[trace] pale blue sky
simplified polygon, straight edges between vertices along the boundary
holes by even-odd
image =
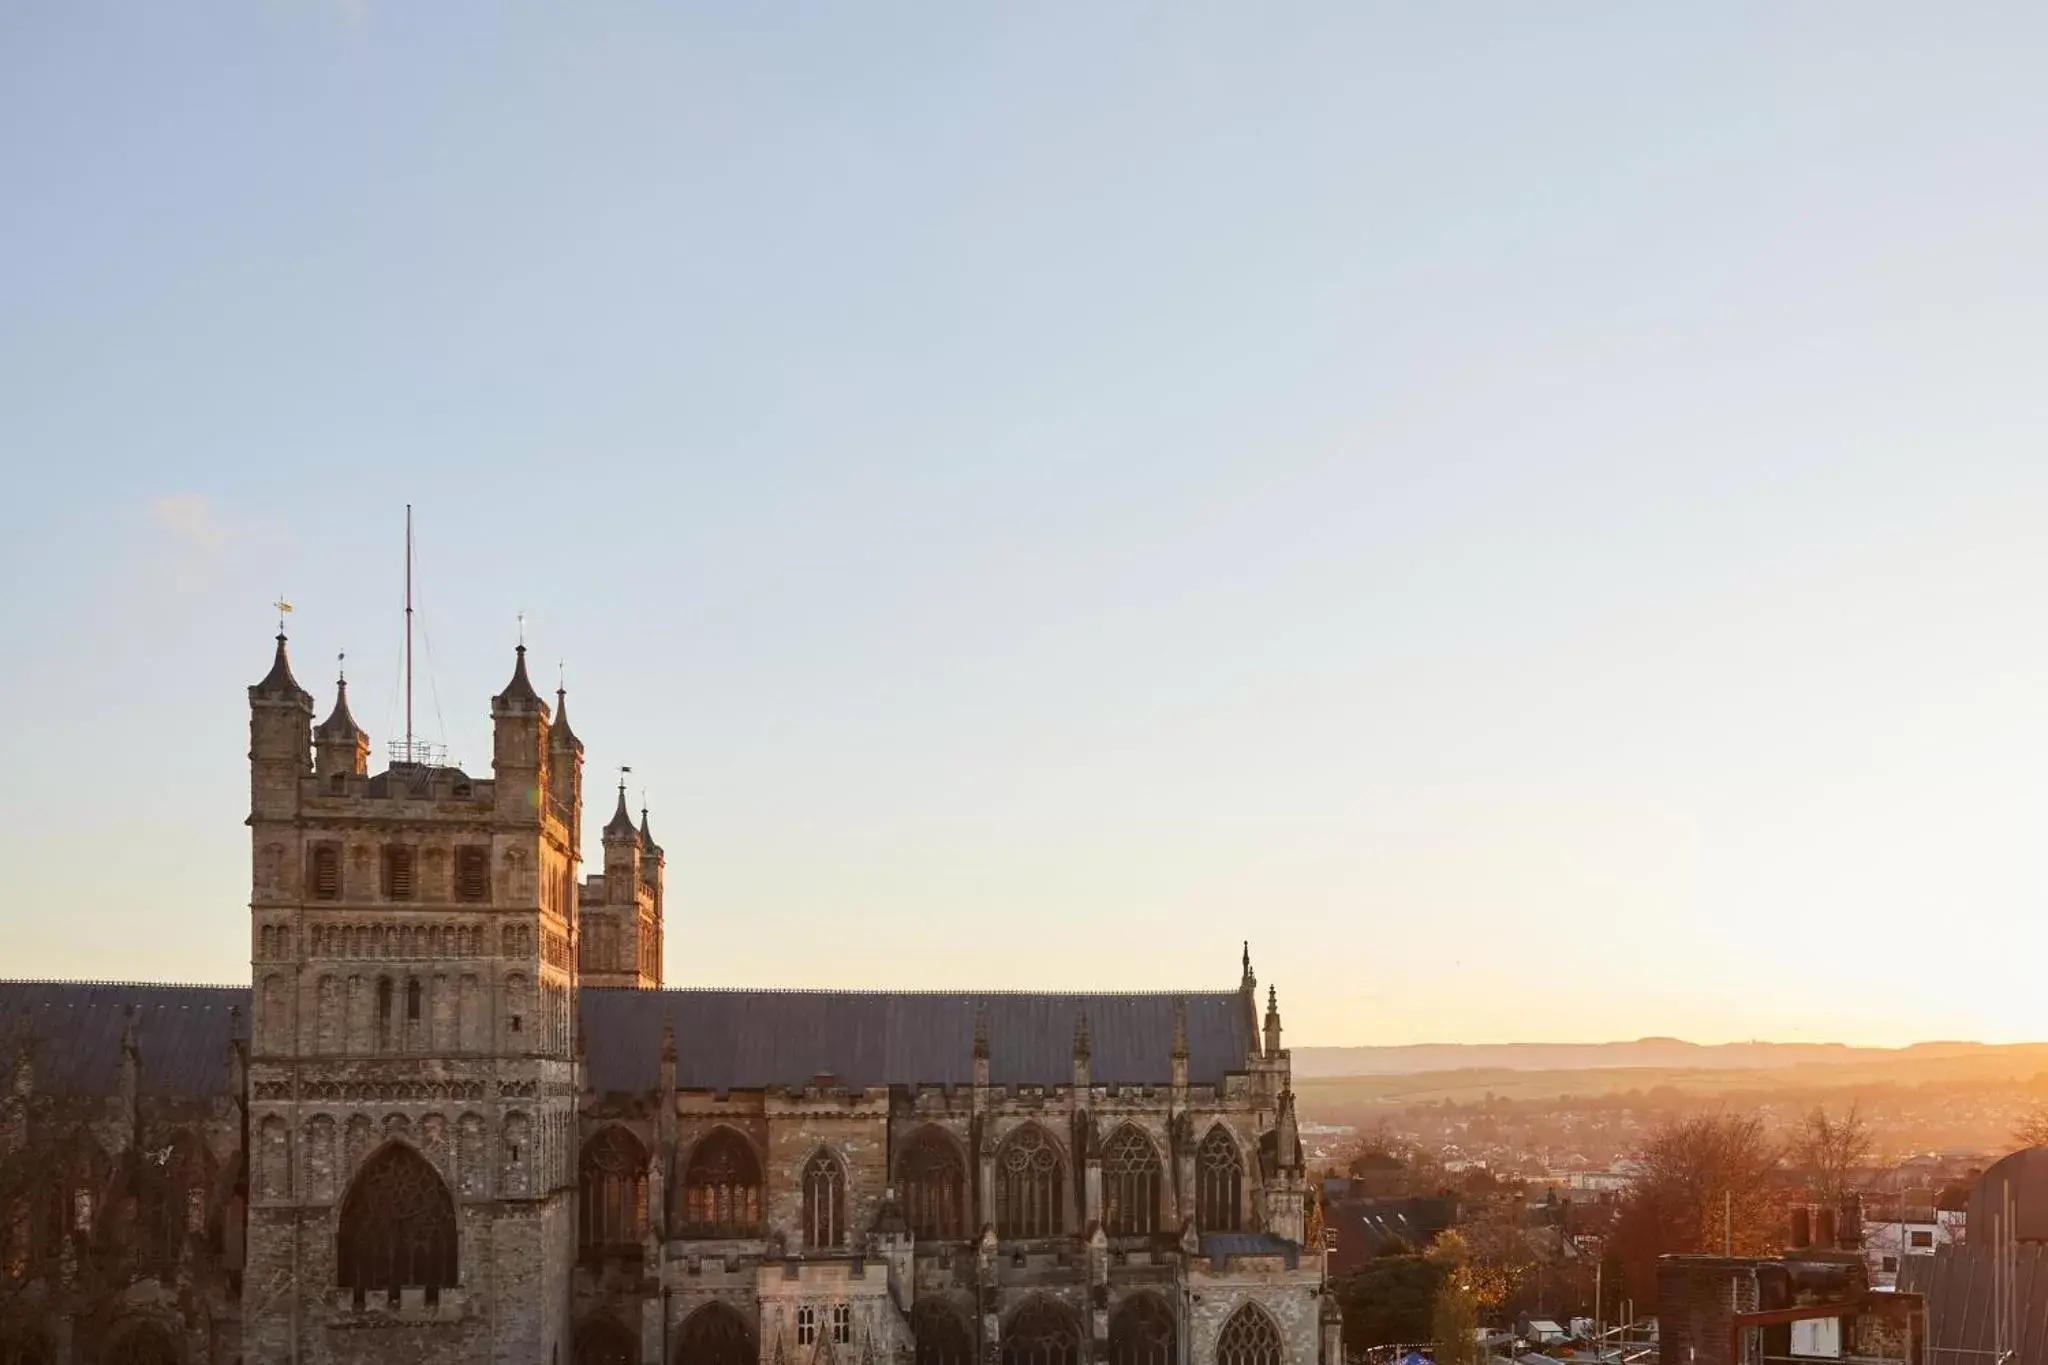
[[[669,853],[672,982],[1079,988],[1229,986],[1246,935],[1299,1043],[1498,1038],[2048,1036],[2036,979],[2048,942],[2048,623],[2048,387],[2040,379],[2048,266],[2048,12],[2035,5],[1042,5],[0,4],[0,631],[8,781],[0,800],[0,973],[231,980],[246,974],[245,686],[265,669],[275,594],[292,596],[295,659],[325,712],[339,648],[379,748],[394,733],[402,504],[418,505],[426,630],[420,727],[480,769],[520,610],[538,659],[564,658],[600,818],[610,766],[633,763]]]

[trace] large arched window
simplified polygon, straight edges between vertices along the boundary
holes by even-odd
[[[1222,1124],[1211,1128],[1198,1148],[1196,1165],[1197,1191],[1197,1225],[1203,1232],[1234,1232],[1242,1229],[1243,1165],[1238,1145]]]
[[[1043,1237],[1060,1234],[1063,1224],[1064,1162],[1056,1145],[1041,1127],[1029,1123],[1012,1134],[1000,1147],[996,1161],[996,1225],[999,1238]]]
[[[1017,1310],[1002,1330],[1001,1347],[1002,1365],[1078,1365],[1080,1333],[1071,1313],[1055,1301],[1035,1296]]]
[[[898,1184],[911,1233],[919,1240],[965,1238],[966,1232],[964,1168],[956,1147],[940,1130],[927,1126],[915,1136],[898,1161]]]
[[[578,1324],[574,1334],[574,1365],[640,1365],[640,1344],[636,1336],[613,1319],[595,1315]]]
[[[757,1365],[757,1355],[751,1333],[746,1323],[735,1310],[721,1303],[710,1303],[696,1311],[684,1322],[678,1336],[672,1365]]]
[[[806,1249],[843,1246],[846,1241],[844,1170],[836,1157],[828,1150],[821,1148],[807,1161],[803,1174],[803,1216],[804,1242]]]
[[[1126,1300],[1111,1317],[1109,1326],[1108,1365],[1174,1365],[1176,1357],[1176,1325],[1172,1312],[1156,1294],[1139,1293]]]
[[[638,1139],[626,1129],[614,1125],[605,1127],[584,1145],[580,1165],[580,1242],[585,1254],[600,1255],[639,1249],[646,1230],[647,1154]]]
[[[149,1322],[138,1322],[124,1329],[120,1329],[101,1358],[108,1365],[178,1365],[178,1355],[174,1346],[159,1327]]]
[[[1284,1354],[1279,1333],[1271,1318],[1256,1305],[1246,1304],[1238,1309],[1226,1323],[1218,1339],[1216,1355],[1217,1365],[1283,1365]]]
[[[436,1170],[412,1148],[394,1142],[369,1159],[354,1181],[342,1206],[337,1261],[337,1284],[353,1291],[359,1307],[370,1295],[383,1294],[394,1304],[403,1288],[425,1288],[428,1302],[438,1302],[439,1290],[457,1284],[457,1231],[453,1199]]]
[[[718,1128],[697,1144],[688,1161],[683,1182],[684,1236],[698,1238],[748,1237],[758,1235],[762,1218],[762,1185],[759,1163],[749,1142],[729,1128]]]
[[[1102,1188],[1105,1229],[1110,1236],[1149,1235],[1157,1230],[1162,1180],[1160,1161],[1151,1141],[1135,1126],[1127,1124],[1119,1127],[1102,1149]]]
[[[914,1365],[974,1365],[975,1351],[972,1333],[959,1314],[941,1300],[922,1296],[916,1303],[911,1320],[916,1349]]]

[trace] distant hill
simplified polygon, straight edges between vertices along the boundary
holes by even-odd
[[[1862,1048],[1839,1044],[1748,1042],[1704,1046],[1673,1038],[1654,1038],[1594,1044],[1420,1044],[1400,1046],[1296,1047],[1291,1050],[1294,1075],[1304,1078],[1330,1078],[1477,1070],[1556,1071],[1649,1068],[1668,1070],[1769,1070],[1801,1066],[1961,1057],[2006,1050],[2006,1046],[1964,1042],[1924,1042],[1904,1048]],[[2025,1050],[2039,1045],[2021,1044],[2008,1046]]]

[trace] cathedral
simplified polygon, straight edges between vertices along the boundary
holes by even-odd
[[[478,777],[406,750],[377,773],[341,682],[325,720],[292,673],[282,632],[268,673],[250,688],[250,986],[0,981],[0,1365],[1342,1365],[1274,992],[1260,999],[1248,950],[1229,989],[1161,995],[664,989],[665,853],[621,792],[602,827],[603,867],[583,876],[584,754],[559,689],[551,707],[529,682],[523,647],[491,709],[491,774]]]

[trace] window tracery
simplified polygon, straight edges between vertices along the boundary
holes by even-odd
[[[845,1209],[845,1175],[839,1161],[830,1151],[821,1148],[807,1161],[803,1175],[803,1221],[806,1248],[826,1248],[844,1245],[846,1238]]]
[[[1284,1365],[1284,1355],[1278,1331],[1270,1317],[1255,1305],[1247,1304],[1238,1309],[1227,1322],[1217,1342],[1217,1365]]]
[[[1162,1174],[1157,1152],[1148,1138],[1132,1124],[1123,1124],[1103,1147],[1102,1170],[1104,1221],[1107,1233],[1112,1236],[1149,1235],[1157,1230]]]
[[[1058,1235],[1063,1223],[1064,1162],[1059,1151],[1043,1129],[1031,1123],[1014,1132],[999,1149],[996,1165],[997,1235],[1003,1238],[1025,1238]]]
[[[720,1127],[702,1140],[693,1151],[687,1165],[683,1186],[685,1236],[700,1238],[748,1237],[758,1235],[762,1214],[761,1169],[750,1145],[736,1131]]]
[[[965,1238],[966,1234],[965,1175],[963,1164],[955,1147],[937,1128],[926,1127],[917,1134],[898,1161],[898,1183],[906,1216],[913,1236],[920,1240]]]
[[[438,1302],[439,1291],[457,1284],[457,1234],[453,1199],[437,1172],[410,1147],[393,1143],[366,1162],[343,1204],[337,1252],[337,1284],[353,1291],[359,1307],[369,1295],[382,1294],[395,1304],[402,1288],[425,1288],[428,1302]]]
[[[1003,1331],[1001,1345],[1002,1365],[1077,1365],[1079,1353],[1079,1331],[1071,1313],[1054,1301],[1042,1297],[1031,1299],[1018,1309]]]
[[[1141,1292],[1126,1300],[1110,1319],[1108,1351],[1109,1365],[1174,1365],[1177,1345],[1175,1321],[1172,1312],[1157,1295]]]
[[[756,1365],[757,1356],[749,1327],[736,1311],[722,1303],[711,1303],[697,1310],[683,1324],[675,1350],[674,1365]]]
[[[1212,1127],[1199,1146],[1197,1154],[1197,1225],[1203,1232],[1233,1232],[1242,1230],[1243,1166],[1237,1143],[1220,1123]]]
[[[631,1132],[616,1126],[607,1126],[584,1145],[581,1160],[581,1243],[586,1252],[638,1248],[646,1232],[647,1156],[644,1148]]]

